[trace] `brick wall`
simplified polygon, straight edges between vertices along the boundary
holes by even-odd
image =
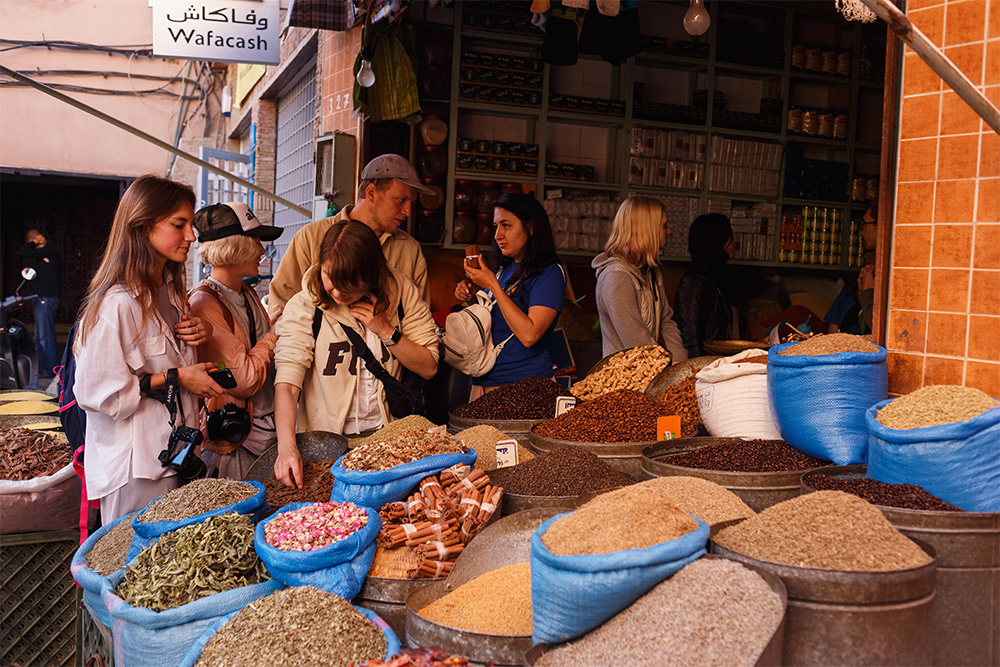
[[[1000,398],[1000,138],[909,48],[904,51],[895,211],[891,252],[886,345],[889,350],[890,394],[899,395],[932,384],[955,384],[978,388]],[[908,16],[996,106],[1000,106],[1000,3],[995,0],[910,0]]]

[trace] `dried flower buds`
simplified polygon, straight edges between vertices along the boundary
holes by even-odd
[[[369,523],[366,511],[350,502],[332,502],[318,503],[276,515],[264,527],[265,540],[269,545],[284,551],[314,551],[326,547],[349,537]]]

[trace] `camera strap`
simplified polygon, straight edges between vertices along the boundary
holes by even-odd
[[[242,295],[245,309],[249,324],[248,328],[250,340],[250,347],[255,347],[257,340],[255,318],[253,313],[253,309],[249,301],[249,299],[245,291],[242,291]]]
[[[179,391],[179,376],[177,368],[169,368],[165,375],[165,404],[168,410],[169,416],[169,422],[172,432],[176,429],[175,424],[178,409],[180,409],[181,415],[183,420],[183,407],[179,405],[178,395]]]

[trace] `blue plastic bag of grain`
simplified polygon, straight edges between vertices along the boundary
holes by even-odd
[[[970,512],[1000,512],[1000,407],[989,410],[967,421],[915,429],[891,429],[879,422],[876,417],[878,410],[893,402],[887,400],[870,407],[866,414],[867,426],[870,434],[867,476],[880,482],[896,484],[914,484],[952,504]]]
[[[225,624],[239,612],[233,612],[215,622],[191,647],[180,666],[181,667],[193,667],[197,663],[206,644]],[[354,605],[354,609],[373,622],[386,638],[387,650],[383,659],[388,660],[394,654],[400,653],[402,649],[397,635],[387,623],[373,612],[367,609]]]
[[[337,502],[351,501],[357,505],[379,509],[387,503],[403,500],[426,477],[437,474],[447,468],[457,464],[474,465],[478,455],[471,447],[468,454],[452,453],[429,456],[415,461],[379,471],[368,471],[348,470],[342,466],[344,458],[351,453],[346,454],[336,461],[331,469],[334,481],[330,499]]]
[[[767,359],[769,402],[782,438],[793,447],[816,458],[840,465],[866,463],[869,437],[864,413],[873,405],[888,398],[887,349],[876,345],[877,350],[870,352],[842,352],[824,355],[784,355],[779,354],[798,343],[788,343],[770,347]]]
[[[169,610],[158,612],[129,604],[115,593],[115,589],[125,577],[125,570],[120,570],[107,578],[102,595],[102,599],[111,617],[115,664],[130,667],[172,667],[182,662],[190,648],[206,630],[222,617],[238,611],[255,600],[279,590],[282,586],[279,581],[273,580],[213,594]]]
[[[552,554],[541,539],[552,523],[569,513],[556,515],[541,525],[532,535],[530,564],[533,625],[533,643],[556,643],[577,637],[598,626],[627,607],[659,583],[706,553],[706,547],[709,536],[709,525],[696,518],[698,529],[671,541],[643,549],[632,549],[606,554],[561,556]]]
[[[112,617],[101,599],[107,584],[108,577],[99,574],[88,566],[87,556],[98,542],[120,524],[124,522],[130,522],[136,513],[134,512],[117,519],[90,535],[78,549],[74,555],[71,565],[71,572],[76,582],[84,591],[84,603],[91,615],[104,626],[110,628]]]
[[[240,483],[251,485],[256,489],[256,493],[248,499],[217,509],[177,521],[140,522],[140,518],[149,506],[159,499],[155,499],[133,518],[132,523],[135,534],[126,563],[132,561],[142,550],[156,540],[159,536],[185,526],[201,523],[211,516],[219,516],[233,512],[243,515],[250,515],[257,514],[261,508],[266,507],[266,494],[264,484],[254,481],[241,481]]]
[[[362,507],[368,518],[367,524],[346,538],[314,551],[286,551],[267,544],[265,536],[266,526],[282,514],[309,506],[314,503],[292,503],[278,510],[275,514],[260,522],[256,527],[254,539],[255,550],[273,577],[288,586],[311,585],[349,600],[358,594],[372,564],[376,549],[376,539],[382,527],[380,516],[374,508]]]

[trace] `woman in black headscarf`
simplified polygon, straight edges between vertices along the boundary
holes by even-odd
[[[705,355],[704,340],[728,340],[738,335],[734,298],[730,292],[726,275],[726,263],[734,255],[734,237],[729,219],[722,214],[712,213],[700,216],[691,223],[688,245],[692,263],[678,285],[674,303],[674,318],[680,330],[684,345],[690,357]]]

